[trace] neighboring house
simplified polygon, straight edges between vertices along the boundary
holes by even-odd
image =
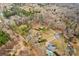
[[[49,42],[47,48],[46,52],[48,56],[54,56],[55,55],[54,52],[56,48],[56,46],[50,43]]]
[[[55,55],[52,51],[46,50],[47,55],[50,56],[55,56]]]
[[[54,37],[54,39],[60,39],[61,35],[61,33],[56,33]]]

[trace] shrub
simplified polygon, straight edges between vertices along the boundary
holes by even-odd
[[[37,30],[44,32],[48,30],[48,29],[44,27],[41,27]]]
[[[18,34],[19,33],[22,35],[27,35],[28,31],[30,30],[30,26],[24,25],[22,25],[18,27],[18,32],[19,30]]]
[[[41,39],[37,42],[40,43],[48,41],[45,39]]]
[[[23,16],[28,16],[32,17],[35,13],[40,13],[40,11],[36,11],[32,10],[33,11],[27,11],[23,9],[22,9],[18,6],[16,5],[14,6],[9,9],[7,9],[3,11],[3,15],[7,18],[9,18],[9,17],[14,15]]]
[[[15,15],[16,13],[10,10],[7,10],[3,11],[3,13],[4,17],[9,18],[11,16]]]
[[[0,31],[0,46],[4,44],[10,39],[9,35],[1,30]]]

